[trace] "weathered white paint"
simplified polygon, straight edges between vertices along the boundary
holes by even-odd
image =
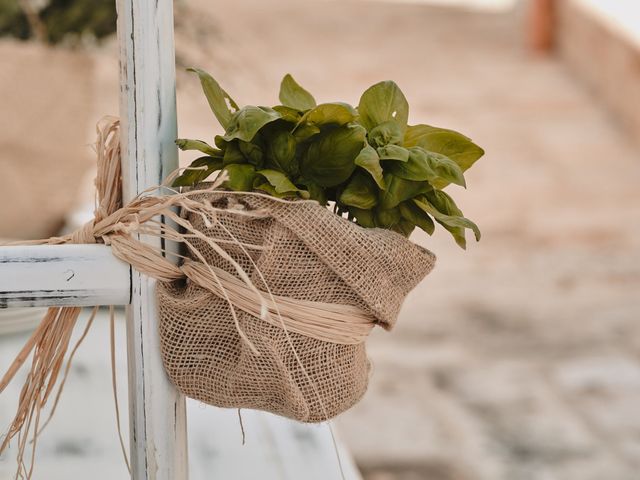
[[[130,303],[130,266],[112,255],[109,247],[102,245],[44,245],[40,246],[0,246],[0,309],[5,307],[121,305]]]
[[[175,92],[175,65],[173,35],[173,10],[171,1],[143,0],[118,0],[118,30],[121,70],[121,104],[124,195],[126,201],[151,186],[159,185],[165,176],[177,167],[177,151],[174,141],[177,135]],[[131,452],[132,476],[134,480],[186,480],[188,473],[185,400],[167,379],[162,364],[160,354],[155,295],[155,281],[132,270],[132,301],[127,310]],[[160,246],[160,242],[153,238],[143,238],[146,242]]]
[[[242,410],[242,418],[247,442],[243,445],[237,411],[232,409],[206,408],[194,401],[188,401],[189,419],[189,437],[192,447],[192,478],[212,480],[223,479],[295,480],[343,480],[328,424],[310,425],[258,411]],[[338,438],[338,444],[345,480],[361,480],[360,474],[348,452],[341,445]]]
[[[237,411],[204,406],[196,401],[188,400],[190,480],[341,480],[327,425],[305,425],[261,412],[242,410],[247,443],[243,446]],[[73,480],[85,478],[92,480],[124,480],[127,476],[115,429],[112,387],[110,382],[109,345],[109,311],[103,308],[98,314],[89,334],[74,357],[74,367],[65,384],[65,390],[54,419],[39,439],[37,462],[34,479],[55,480]],[[126,383],[126,363],[124,355],[125,329],[124,311],[116,309],[117,376],[119,388]],[[6,426],[12,418],[22,385],[14,381],[0,396],[0,426]],[[8,365],[27,339],[26,334],[0,335],[0,366]],[[15,464],[11,451],[0,459],[0,480],[14,479]],[[344,449],[341,454],[347,480],[361,479]],[[88,316],[84,313],[78,327],[82,329]],[[60,451],[73,451],[73,455],[60,455]],[[128,425],[123,425],[124,435],[128,434]],[[7,309],[0,313],[16,312],[16,309]]]

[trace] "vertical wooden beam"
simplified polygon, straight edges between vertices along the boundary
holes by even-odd
[[[118,0],[118,33],[120,49],[121,103],[123,167],[125,202],[150,186],[159,185],[164,177],[178,166],[177,151],[174,141],[177,135],[175,91],[175,58],[173,38],[173,2],[166,0]],[[133,480],[186,480],[188,474],[185,401],[168,380],[163,368],[160,355],[155,296],[155,281],[133,270],[131,274],[132,296],[127,312],[131,456],[132,476]],[[157,239],[143,238],[146,242],[160,244]]]

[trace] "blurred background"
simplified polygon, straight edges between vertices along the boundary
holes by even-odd
[[[455,191],[457,203],[483,230],[483,240],[462,252],[441,229],[431,238],[419,230],[411,239],[438,254],[437,269],[410,295],[394,332],[373,332],[369,349],[374,368],[369,391],[361,403],[335,421],[336,431],[366,480],[640,480],[640,60],[640,5],[634,0],[218,0],[175,1],[178,121],[180,136],[210,140],[220,130],[187,66],[208,69],[239,104],[275,104],[280,80],[288,71],[320,101],[342,100],[354,104],[369,85],[390,78],[399,84],[411,104],[410,121],[460,130],[486,149],[486,156],[467,173],[468,191]],[[116,14],[112,0],[0,0],[0,174],[0,238],[42,238],[79,225],[92,211],[94,160],[91,148],[97,121],[105,114],[118,114],[118,49],[114,34]],[[106,322],[97,322],[78,356],[56,418],[40,441],[39,463],[34,478],[52,480],[90,475],[95,479],[126,478],[114,426]],[[236,423],[209,416],[212,408],[190,403],[190,449],[193,479],[256,477],[214,476],[220,442],[240,442]],[[0,320],[0,369],[6,368],[42,312],[4,311]],[[0,421],[7,426],[18,396],[20,379],[0,399]],[[119,382],[122,405],[126,405],[126,365],[122,327],[119,331]],[[0,479],[13,478],[13,452],[0,456]]]

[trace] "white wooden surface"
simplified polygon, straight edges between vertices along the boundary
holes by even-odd
[[[46,245],[42,246],[0,246],[0,308],[10,307],[59,306],[123,305],[130,303],[130,266],[113,256],[109,247],[102,245]]]
[[[259,411],[241,410],[246,438],[245,446],[241,442],[241,431],[236,410],[199,406],[197,402],[189,401],[190,437],[193,448],[192,476],[194,480],[343,480],[340,467],[328,424],[308,425]],[[350,455],[337,439],[344,480],[362,480],[360,475]]]
[[[247,443],[243,446],[237,411],[206,406],[188,399],[190,480],[342,480],[327,425],[305,425],[261,412],[242,410]],[[38,439],[37,463],[33,480],[124,480],[127,476],[116,432],[109,358],[109,316],[107,308],[99,312],[90,332],[77,352],[62,398],[52,422]],[[117,308],[116,328],[117,373],[124,435],[128,434],[126,403],[126,380],[125,321],[123,309]],[[8,365],[28,337],[26,333],[0,336],[0,367]],[[0,426],[7,426],[22,388],[20,382],[14,382],[0,397]],[[0,457],[0,480],[12,480],[15,469],[14,451],[10,450]],[[356,480],[360,478],[348,453],[343,449],[341,455],[347,480]],[[88,312],[84,312],[72,340],[77,339],[86,323]]]
[[[175,90],[175,65],[173,35],[173,10],[171,1],[143,0],[118,0],[118,30],[121,69],[120,116],[122,120],[123,177],[126,201],[151,186],[159,185],[167,174],[178,167],[177,150],[174,141],[177,136]],[[132,301],[127,310],[127,334],[129,377],[129,404],[132,476],[134,480],[187,480],[188,472],[185,400],[168,380],[163,368],[160,355],[155,294],[155,281],[132,270]],[[147,243],[161,245],[156,239],[146,238]]]

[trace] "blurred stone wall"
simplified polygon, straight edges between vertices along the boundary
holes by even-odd
[[[593,92],[612,112],[614,117],[636,138],[640,138],[640,45],[609,21],[575,0],[557,0],[557,18],[556,39],[560,55],[573,71],[585,82]]]

